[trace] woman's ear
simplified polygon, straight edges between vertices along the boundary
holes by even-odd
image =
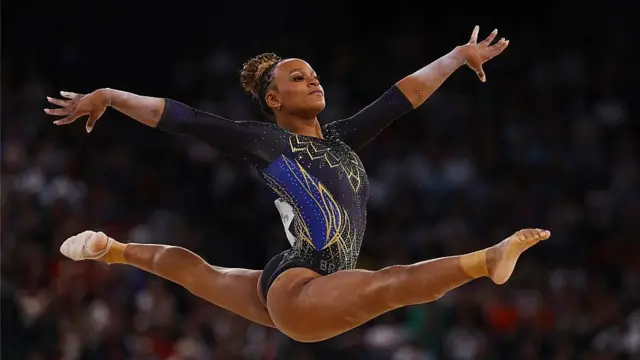
[[[265,96],[266,103],[269,108],[274,109],[279,109],[281,106],[281,102],[278,94],[277,91],[273,90],[268,90],[267,94]]]

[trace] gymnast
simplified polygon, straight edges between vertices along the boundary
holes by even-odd
[[[252,95],[272,122],[235,121],[200,111],[173,100],[142,96],[106,88],[84,95],[61,91],[66,100],[49,98],[49,102],[61,107],[45,110],[46,114],[65,117],[53,122],[58,125],[70,124],[80,117],[89,116],[85,128],[89,133],[108,106],[148,126],[176,134],[188,134],[203,140],[227,156],[245,160],[257,168],[262,180],[278,197],[275,204],[281,216],[290,248],[271,259],[262,271],[219,267],[209,264],[197,255],[182,247],[118,242],[101,232],[87,231],[71,237],[62,244],[61,253],[75,261],[88,259],[134,266],[176,283],[209,302],[259,324],[276,328],[293,339],[302,342],[318,342],[337,336],[391,310],[436,300],[449,291],[477,278],[487,277],[497,284],[503,284],[509,279],[520,255],[533,245],[550,237],[550,231],[524,228],[494,246],[468,254],[435,259],[408,265],[395,265],[376,271],[359,270],[356,266],[366,226],[366,206],[370,191],[367,175],[357,153],[396,119],[423,104],[457,68],[465,64],[473,70],[482,82],[487,81],[482,64],[503,52],[510,42],[503,38],[494,43],[496,29],[483,42],[477,43],[479,29],[476,25],[468,43],[457,47],[432,63],[399,81],[375,101],[353,116],[321,126],[316,116],[325,108],[325,95],[316,73],[307,62],[296,58],[283,59],[269,52],[246,61],[241,72],[241,84]]]

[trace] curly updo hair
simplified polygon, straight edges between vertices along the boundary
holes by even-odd
[[[273,79],[275,66],[283,59],[273,53],[263,53],[248,60],[244,63],[240,73],[240,81],[243,88],[247,93],[250,93],[259,104],[262,112],[269,116],[273,116],[273,112],[266,103],[265,96],[268,89]]]

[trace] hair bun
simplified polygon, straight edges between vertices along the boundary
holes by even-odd
[[[248,60],[244,63],[240,75],[240,81],[242,86],[245,91],[255,96],[257,95],[260,88],[260,79],[265,71],[273,65],[279,62],[282,59],[274,53],[263,53]]]

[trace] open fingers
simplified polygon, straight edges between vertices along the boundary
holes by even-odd
[[[67,100],[63,100],[55,98],[49,97],[47,97],[47,99],[49,103],[63,107],[66,107],[70,105],[71,101]]]
[[[95,111],[91,113],[90,114],[88,120],[86,124],[86,128],[87,134],[91,132],[96,122],[104,113],[106,109],[107,108],[104,108],[99,111]]]
[[[481,82],[486,82],[486,75],[482,67],[482,65],[477,71],[476,69],[476,73]]]
[[[54,121],[53,123],[56,125],[64,125],[69,124],[73,122],[82,116],[87,115],[87,114],[74,113],[62,119]]]
[[[48,109],[44,109],[45,113],[49,115],[58,116],[66,116],[70,114],[71,114],[72,110],[68,108],[62,108],[50,109],[46,108]]]
[[[479,32],[479,27],[480,26],[476,25],[473,30],[471,36],[469,43],[471,44],[475,44],[477,43],[477,39]]]
[[[509,44],[509,40],[502,38],[495,44],[489,47],[490,54],[490,58],[492,58],[498,55],[504,51],[507,47]]]
[[[484,40],[479,44],[482,46],[490,46],[492,42],[493,42],[498,33],[498,29],[494,29],[485,40]]]
[[[490,47],[490,49],[503,49],[507,47],[510,41],[504,38],[501,38],[500,40]]]
[[[81,95],[76,93],[64,91],[60,91],[60,95],[68,99],[74,99],[78,97],[79,96],[83,96]]]

